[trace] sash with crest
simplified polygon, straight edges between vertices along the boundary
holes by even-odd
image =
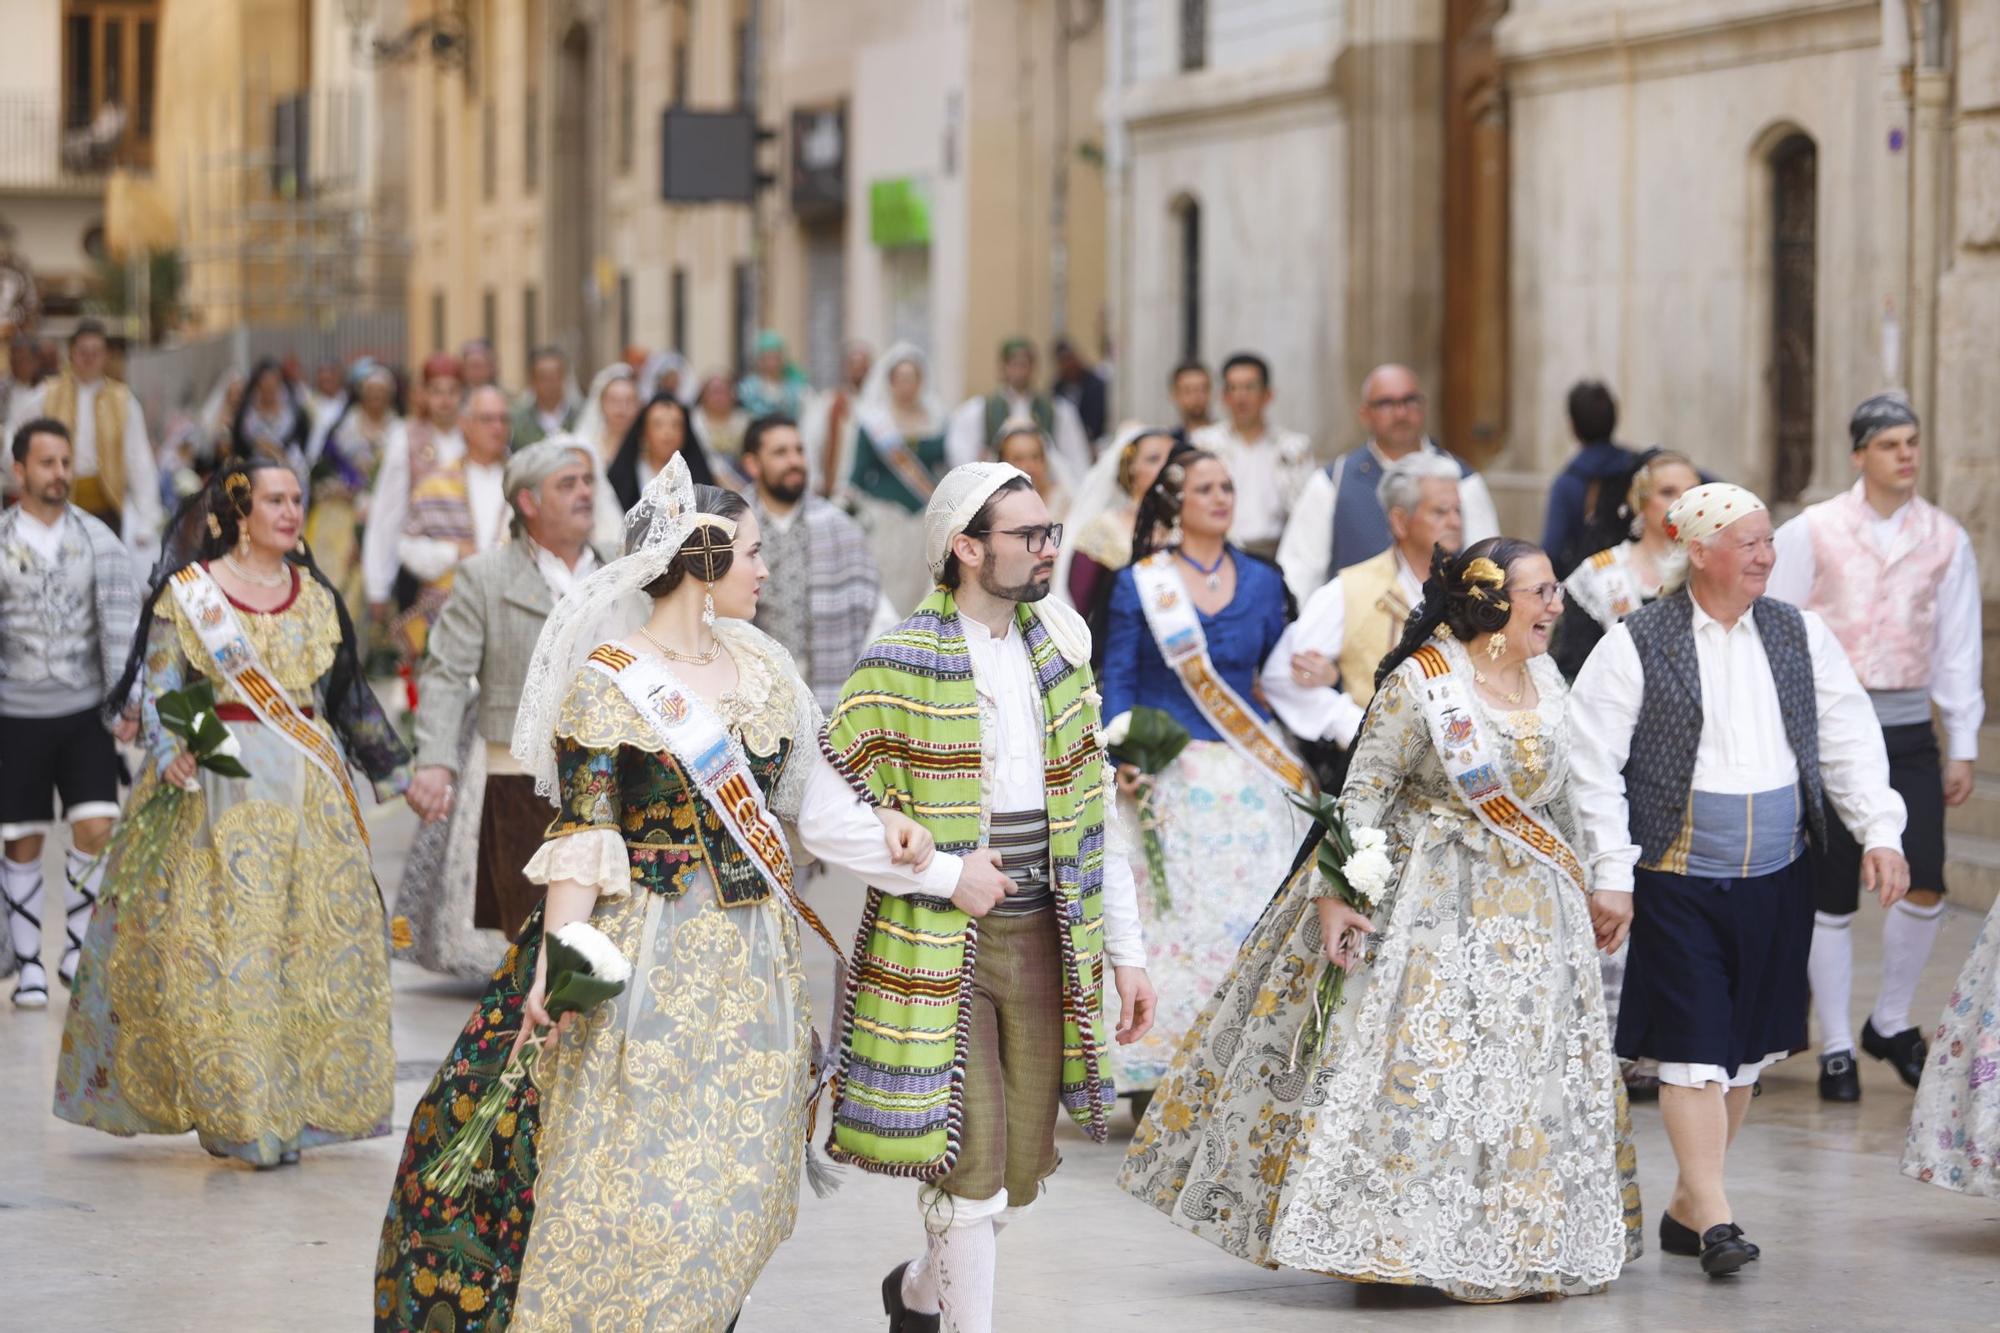
[[[1627,544],[1606,549],[1591,556],[1575,569],[1564,582],[1565,593],[1607,631],[1645,603],[1645,598],[1636,578]]]
[[[1440,764],[1485,828],[1566,876],[1582,892],[1589,891],[1584,869],[1574,851],[1557,832],[1512,798],[1499,759],[1487,742],[1465,675],[1454,670],[1446,651],[1433,643],[1418,648],[1409,659],[1419,674],[1414,691],[1425,717]]]
[[[935,482],[929,471],[905,440],[891,413],[885,411],[856,419],[879,460],[907,487],[920,503],[927,503],[935,488]]]
[[[346,761],[329,737],[300,711],[283,689],[267,675],[223,590],[202,566],[191,563],[175,573],[169,583],[177,603],[216,667],[262,724],[268,727],[323,772],[343,794],[365,845],[370,845],[369,834],[348,774]]]
[[[675,678],[663,660],[636,655],[614,643],[601,644],[586,660],[589,666],[609,677],[638,713],[665,740],[667,753],[688,776],[749,861],[780,901],[787,903],[839,956],[841,949],[814,911],[793,891],[794,867],[787,838],[750,770],[747,755],[710,706]]]
[[[1317,790],[1310,772],[1294,757],[1275,731],[1222,677],[1207,654],[1205,635],[1196,609],[1173,564],[1173,551],[1161,551],[1132,566],[1146,622],[1167,665],[1176,673],[1201,713],[1232,748],[1286,788],[1309,795]]]

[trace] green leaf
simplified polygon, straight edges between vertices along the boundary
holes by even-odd
[[[1126,739],[1118,748],[1121,756],[1147,774],[1158,774],[1174,761],[1190,741],[1190,734],[1171,714],[1154,707],[1138,706],[1131,709],[1131,718]]]
[[[252,774],[237,758],[213,754],[201,756],[197,761],[198,767],[204,768],[223,776],[239,779],[248,779]]]
[[[567,972],[548,988],[545,997],[545,1008],[552,1018],[570,1012],[585,1013],[624,991],[626,983],[607,981],[585,972]]]

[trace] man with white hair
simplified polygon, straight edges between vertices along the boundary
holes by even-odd
[[[1106,1070],[1101,991],[1108,965],[1119,998],[1118,1041],[1136,1042],[1151,1025],[1154,1005],[1130,868],[1120,849],[1106,849],[1107,778],[1087,627],[1049,592],[1061,534],[1024,474],[1005,463],[972,463],[943,477],[926,506],[926,551],[936,590],[864,654],[828,724],[823,746],[832,765],[815,775],[798,826],[809,850],[836,862],[852,860],[814,840],[835,821],[815,815],[820,803],[862,798],[901,809],[932,833],[938,852],[924,874],[872,880],[845,999],[829,1149],[837,1160],[924,1182],[919,1198],[927,1234],[925,1253],[888,1274],[881,1293],[894,1330],[936,1330],[941,1312],[959,1333],[991,1330],[997,1233],[1032,1204],[1059,1161],[1054,1136],[1059,1106],[1100,1142],[1115,1095]]]
[[[548,809],[508,750],[523,683],[540,629],[557,600],[596,567],[601,556],[589,546],[594,510],[594,459],[587,445],[573,436],[555,436],[516,452],[506,462],[502,486],[511,512],[510,538],[503,546],[460,562],[417,671],[421,698],[415,715],[417,760],[407,800],[426,822],[410,851],[392,925],[399,955],[436,971],[476,980],[490,974],[540,895],[520,872],[541,842]]]
[[[1388,519],[1394,543],[1383,552],[1344,569],[1305,600],[1297,620],[1286,629],[1266,661],[1259,683],[1270,706],[1302,742],[1329,742],[1340,748],[1322,779],[1337,779],[1374,691],[1375,669],[1400,639],[1410,611],[1420,603],[1434,548],[1455,554],[1461,547],[1463,528],[1458,465],[1452,460],[1419,452],[1392,463],[1377,486],[1378,499]],[[1322,783],[1326,790],[1339,790],[1338,780]]]
[[[1449,460],[1459,473],[1464,546],[1499,534],[1497,514],[1486,483],[1476,472],[1425,434],[1426,404],[1416,375],[1404,365],[1386,364],[1371,371],[1362,384],[1358,415],[1369,433],[1364,443],[1310,475],[1296,499],[1275,557],[1294,596],[1303,602],[1330,574],[1378,554],[1392,544],[1392,534],[1376,494],[1382,475],[1393,462],[1421,453]]]
[[[1665,594],[1612,627],[1589,657],[1570,696],[1573,798],[1592,853],[1590,906],[1600,949],[1615,952],[1629,931],[1631,945],[1615,1041],[1620,1058],[1659,1060],[1660,1104],[1680,1174],[1659,1226],[1662,1250],[1696,1256],[1711,1277],[1733,1273],[1759,1254],[1736,1223],[1724,1189],[1724,1157],[1744,1118],[1760,1071],[1804,1046],[1814,891],[1808,849],[1826,846],[1829,808],[1862,847],[1860,879],[1886,907],[1901,899],[1910,881],[1901,849],[1904,804],[1890,787],[1881,729],[1841,646],[1819,616],[1764,595],[1775,557],[1770,517],[1762,500],[1738,486],[1714,482],[1688,490],[1667,513],[1667,529],[1686,556],[1686,584],[1671,573]]]

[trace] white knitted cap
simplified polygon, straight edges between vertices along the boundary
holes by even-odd
[[[1001,462],[972,462],[952,469],[936,486],[929,500],[925,517],[925,547],[928,566],[933,580],[941,578],[952,538],[964,531],[995,491],[1014,477],[1029,480],[1019,468]]]

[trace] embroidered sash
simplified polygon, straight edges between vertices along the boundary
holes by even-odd
[[[811,926],[838,956],[842,951],[818,916],[793,891],[794,867],[787,839],[750,771],[747,755],[707,703],[677,680],[661,659],[640,656],[608,642],[591,653],[586,663],[611,679],[642,718],[665,739],[667,751],[699,789],[704,799],[775,894]]]
[[[347,772],[345,759],[327,735],[311,722],[264,670],[223,590],[199,564],[190,564],[175,573],[170,582],[175,600],[218,669],[262,724],[270,728],[327,776],[344,795],[365,846],[370,846],[369,833]]]
[[[927,503],[935,487],[935,483],[926,467],[906,442],[892,415],[885,411],[857,420],[880,461],[908,488],[921,504]]]
[[[1637,583],[1626,546],[1618,546],[1596,553],[1573,571],[1565,582],[1565,592],[1604,629],[1608,630],[1644,604],[1645,598]]]
[[[1198,709],[1231,747],[1285,787],[1309,795],[1317,790],[1310,772],[1293,756],[1275,731],[1225,681],[1207,654],[1205,636],[1195,607],[1173,565],[1173,552],[1160,551],[1132,567],[1148,626],[1167,665],[1176,672]]]
[[[1589,891],[1583,865],[1563,838],[1510,796],[1497,755],[1489,747],[1463,675],[1455,671],[1445,651],[1432,643],[1417,649],[1410,659],[1422,676],[1416,694],[1427,721],[1439,761],[1481,823],[1497,835],[1562,873],[1582,892]]]

